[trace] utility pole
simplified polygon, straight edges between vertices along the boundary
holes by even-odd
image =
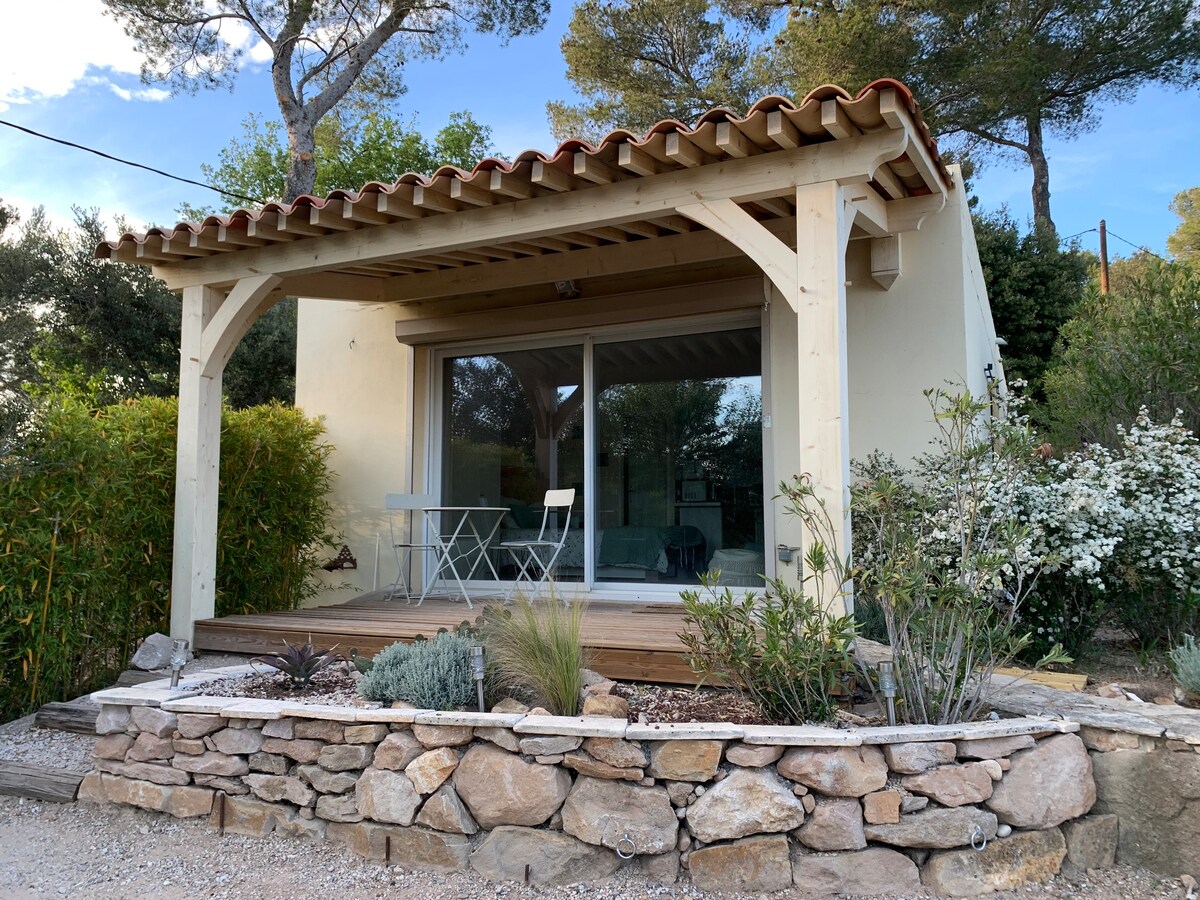
[[[1107,295],[1109,292],[1109,273],[1107,247],[1107,239],[1106,222],[1102,219],[1099,224],[1100,279],[1100,291],[1101,295]]]

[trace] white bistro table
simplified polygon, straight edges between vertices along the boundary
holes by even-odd
[[[440,576],[447,582],[453,596],[453,587],[457,586],[457,592],[466,602],[469,608],[474,608],[465,583],[471,580],[482,564],[486,565],[494,580],[499,581],[499,576],[488,555],[488,548],[498,531],[503,518],[510,510],[506,507],[468,506],[426,507],[422,510],[437,548],[437,565],[420,598],[419,606]],[[480,520],[485,518],[492,515],[492,522],[481,527]]]

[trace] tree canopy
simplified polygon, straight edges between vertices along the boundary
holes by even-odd
[[[476,122],[469,112],[455,112],[430,143],[412,124],[405,125],[388,112],[378,109],[335,111],[318,126],[315,137],[316,174],[313,191],[320,196],[336,189],[356,190],[372,180],[390,184],[407,172],[430,173],[445,164],[469,170],[482,158],[494,152],[491,142],[491,128]],[[242,134],[221,151],[218,165],[202,164],[201,169],[207,181],[222,190],[266,202],[284,200],[289,157],[280,123],[252,114],[242,122]],[[214,210],[183,204],[178,212],[185,218],[196,220]],[[240,205],[235,199],[224,206],[226,211]]]
[[[1167,248],[1173,254],[1177,261],[1193,264],[1200,264],[1200,186],[1187,189],[1176,194],[1170,208],[1182,221],[1173,233],[1167,237]]]
[[[405,60],[415,55],[436,56],[461,48],[466,30],[496,33],[505,39],[541,29],[548,13],[549,0],[425,0],[419,3],[396,0],[103,0],[111,14],[121,22],[145,58],[141,74],[148,82],[162,82],[183,91],[232,85],[247,69],[247,56],[261,45],[270,52],[272,84],[288,140],[288,168],[282,196],[286,202],[313,190],[317,172],[316,129],[329,112],[351,93],[387,102],[403,92],[402,70]]]
[[[752,95],[780,91],[799,97],[822,83],[836,83],[853,90],[878,77],[898,77],[913,89],[934,132],[961,151],[1026,161],[1032,169],[1034,217],[1052,229],[1049,169],[1044,143],[1048,134],[1070,138],[1096,127],[1103,103],[1129,99],[1149,81],[1184,86],[1200,76],[1200,18],[1195,0],[1001,0],[983,5],[975,0],[816,0],[791,6],[781,28],[772,29],[773,13],[783,6],[774,0],[587,0],[579,6],[563,45],[570,78],[590,102],[580,107],[550,106],[552,124],[618,123],[641,127],[664,115],[694,114],[698,106],[725,104],[743,108]],[[753,53],[744,43],[758,34],[765,39]],[[736,68],[742,59],[750,60],[748,72]]]

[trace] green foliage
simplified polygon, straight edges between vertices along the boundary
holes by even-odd
[[[589,658],[582,644],[581,630],[586,604],[580,602],[560,603],[554,596],[544,602],[519,596],[512,607],[488,607],[480,620],[479,628],[495,688],[509,691],[546,709],[553,715],[578,716],[583,681],[582,670],[588,666]]]
[[[77,399],[50,396],[41,403],[19,453],[0,457],[0,717],[8,719],[52,700],[63,700],[107,685],[124,667],[138,640],[154,631],[168,631],[173,525],[177,403],[152,397],[96,409]],[[216,614],[254,613],[293,608],[316,590],[311,577],[333,546],[328,531],[329,447],[321,442],[322,425],[296,411],[273,406],[223,414],[216,601]]]
[[[1022,524],[1013,500],[1036,442],[1027,424],[990,418],[991,399],[935,390],[927,392],[937,427],[935,451],[920,467],[921,480],[910,482],[884,465],[876,465],[868,480],[856,482],[852,490],[858,594],[881,609],[894,660],[902,715],[912,724],[950,724],[974,719],[984,710],[988,676],[1020,655],[1033,639],[1021,622],[1021,608],[1036,585],[1039,566],[1028,555],[1028,527]],[[1036,665],[1070,661],[1057,646]]]
[[[551,102],[547,107],[554,135],[563,140],[581,136],[595,141],[618,127],[642,133],[660,119],[671,117],[690,124],[711,107],[727,106],[744,111],[756,90],[749,77],[750,46],[747,37],[731,33],[728,24],[709,15],[709,0],[585,0],[577,4],[561,46],[569,77],[586,101],[579,105]]]
[[[1057,236],[1047,228],[1037,226],[1023,235],[1010,215],[1002,212],[974,216],[975,235],[996,331],[1008,343],[1003,349],[1005,373],[1010,380],[1021,379],[1028,383],[1025,395],[1039,402],[1044,399],[1042,383],[1046,369],[1050,364],[1061,327],[1072,315],[1081,300],[1090,277],[1091,258],[1076,247],[1061,250]]]
[[[303,690],[309,686],[314,676],[338,662],[342,658],[333,649],[316,651],[310,641],[303,645],[292,645],[284,639],[285,651],[280,654],[268,654],[255,657],[250,662],[260,663],[275,669],[289,679],[293,690]]]
[[[397,643],[385,648],[374,657],[374,664],[359,683],[358,691],[365,699],[389,704],[398,701],[410,702],[420,709],[453,710],[474,706],[476,694],[471,670],[470,655],[471,641],[465,637],[442,631],[432,640],[418,640],[411,644]]]
[[[1144,405],[1153,421],[1170,421],[1179,409],[1184,427],[1200,432],[1200,316],[1200,273],[1182,264],[1148,263],[1145,278],[1136,278],[1119,294],[1089,290],[1075,317],[1063,327],[1061,353],[1045,377],[1048,409],[1057,443],[1098,442],[1111,447],[1119,444],[1118,426],[1133,422]]]
[[[407,58],[436,57],[463,47],[462,35],[467,30],[497,34],[502,40],[541,29],[549,12],[549,0],[462,0],[429,5],[386,2],[352,3],[221,0],[103,0],[109,11],[124,27],[143,57],[142,80],[165,82],[175,90],[190,91],[232,85],[241,74],[263,68],[243,65],[247,54],[264,47],[273,54],[268,72],[288,135],[287,165],[281,200],[288,202],[312,192],[317,174],[315,132],[330,112],[348,99],[369,105],[395,100],[405,90],[401,75]]]
[[[952,0],[831,0],[797,7],[770,48],[764,81],[779,81],[796,96],[830,80],[854,88],[882,75],[900,78],[915,92],[936,135],[958,137],[960,149],[1022,159],[1034,168],[1033,202],[1035,217],[1052,228],[1048,165],[1043,146],[1046,134],[1070,138],[1097,126],[1104,103],[1131,99],[1142,86],[1153,81],[1185,87],[1195,78],[1200,62],[1200,26],[1195,18],[1193,0],[1163,0],[1150,6],[1143,0],[1048,0],[1006,0],[985,4]]]
[[[1184,636],[1183,643],[1172,650],[1169,655],[1175,680],[1181,686],[1187,691],[1200,694],[1200,649],[1197,645],[1194,637],[1189,634]]]
[[[407,126],[388,113],[375,108],[353,109],[328,114],[315,131],[316,178],[311,192],[323,196],[336,189],[355,190],[370,182],[392,183],[409,171],[428,175],[444,164],[470,170],[479,160],[494,152],[491,142],[492,129],[475,121],[469,112],[454,112],[432,142],[426,140],[411,122]],[[283,200],[289,163],[286,136],[280,123],[251,114],[242,122],[242,134],[220,151],[218,165],[200,165],[206,181],[229,192],[263,202]],[[232,197],[216,208],[181,205],[180,216],[197,221],[216,211],[230,211],[253,202]]]
[[[706,579],[702,591],[682,591],[686,630],[678,635],[688,651],[689,666],[702,680],[718,679],[747,695],[775,722],[790,724],[830,720],[836,707],[831,694],[851,668],[849,650],[856,633],[854,617],[833,612],[841,597],[824,597],[826,583],[846,584],[850,568],[834,554],[834,526],[807,476],[779,485],[789,514],[799,517],[807,535],[804,563],[804,584],[798,589],[779,581],[768,582],[770,588],[762,598],[750,590],[738,600],[729,588],[719,591]]]
[[[1182,220],[1177,228],[1167,239],[1167,247],[1177,261],[1195,265],[1200,263],[1200,186],[1180,191],[1175,196],[1169,208]]]

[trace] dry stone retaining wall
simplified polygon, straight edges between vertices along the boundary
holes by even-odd
[[[926,888],[960,896],[1009,887],[1055,874],[1076,844],[1080,857],[1106,853],[1109,817],[1086,816],[1097,799],[1090,756],[1073,723],[1043,719],[1015,719],[969,726],[848,730],[717,725],[634,725],[619,719],[326,707],[174,694],[153,686],[104,692],[95,770],[81,785],[81,799],[137,806],[182,817],[207,816],[211,826],[251,836],[275,831],[339,843],[366,857],[414,869],[445,871],[471,869],[489,879],[559,884],[603,878],[631,859],[652,879],[674,883],[683,869],[700,889],[768,891],[799,885],[813,892],[867,894]]]

